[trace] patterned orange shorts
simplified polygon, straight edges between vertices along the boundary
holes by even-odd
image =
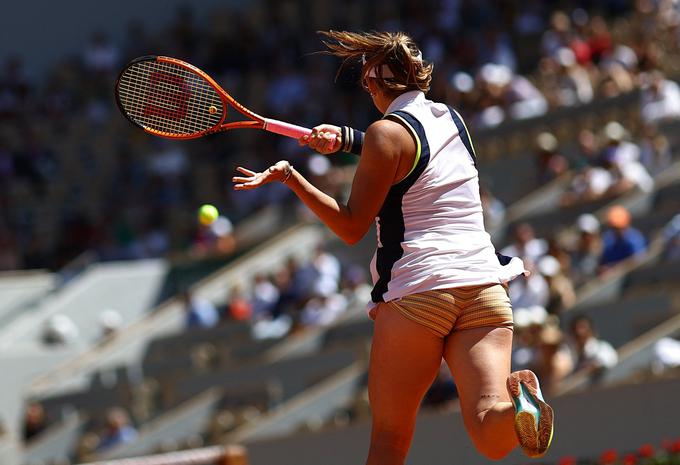
[[[444,338],[454,331],[483,327],[502,327],[513,328],[513,318],[511,305],[506,288],[500,284],[486,284],[477,286],[469,286],[456,288],[432,290],[405,296],[403,298],[385,303],[390,307],[394,308],[406,317],[428,328],[438,336]]]

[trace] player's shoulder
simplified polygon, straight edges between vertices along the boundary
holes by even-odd
[[[366,138],[389,141],[396,141],[408,134],[402,124],[394,120],[384,118],[386,119],[381,119],[374,122],[369,126],[366,132]]]

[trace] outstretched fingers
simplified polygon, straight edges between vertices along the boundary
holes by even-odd
[[[257,174],[257,173],[244,167],[240,167],[240,166],[235,169],[238,171],[249,176],[253,176]]]
[[[237,167],[236,170],[247,176],[236,176],[232,177],[233,186],[235,190],[240,190],[256,188],[262,184],[262,173],[258,173],[243,167]]]

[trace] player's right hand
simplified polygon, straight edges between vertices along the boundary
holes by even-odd
[[[303,136],[298,140],[301,146],[306,146],[322,154],[331,154],[339,151],[342,144],[341,138],[342,132],[340,127],[327,124],[322,124],[313,128],[311,134]]]

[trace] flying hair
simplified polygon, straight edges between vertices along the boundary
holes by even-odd
[[[328,50],[324,52],[343,59],[343,64],[338,72],[347,64],[358,60],[362,61],[361,81],[364,86],[367,79],[375,79],[379,87],[385,92],[397,94],[412,90],[429,91],[432,73],[434,65],[423,60],[422,54],[411,37],[403,32],[363,32],[331,31],[318,31],[327,38],[322,41]]]

